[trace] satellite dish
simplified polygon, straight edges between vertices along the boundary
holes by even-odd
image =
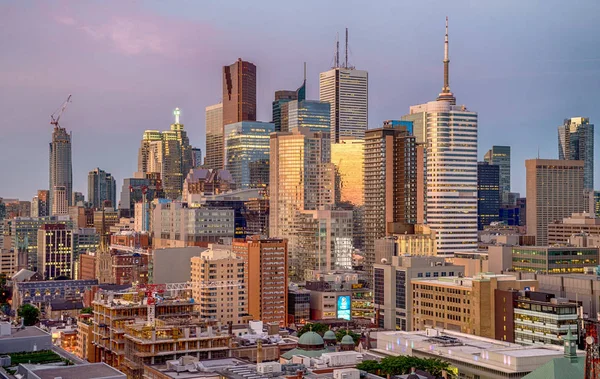
[[[594,342],[594,338],[592,336],[588,336],[587,338],[586,336],[586,342],[588,345],[592,345]]]

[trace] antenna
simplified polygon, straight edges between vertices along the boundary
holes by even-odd
[[[339,66],[339,33],[336,33],[336,46],[335,63],[335,68],[338,68]]]
[[[306,62],[304,62],[304,82],[306,82],[306,74],[307,66]]]
[[[345,33],[346,31],[345,38],[345,67],[347,70],[349,66],[348,65],[348,28],[346,28]]]

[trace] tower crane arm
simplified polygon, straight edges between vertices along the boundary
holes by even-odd
[[[56,127],[60,126],[59,125],[59,120],[66,108],[71,99],[72,94],[69,94],[68,97],[64,103],[50,116],[51,118],[51,125],[53,125]]]

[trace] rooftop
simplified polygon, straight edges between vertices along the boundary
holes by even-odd
[[[49,334],[39,328],[34,326],[30,326],[23,329],[11,327],[11,335],[6,335],[0,336],[0,340],[3,339],[24,338],[28,337],[45,336],[49,336]]]
[[[68,379],[77,379],[84,378],[89,379],[126,378],[125,374],[104,363],[94,363],[90,364],[56,367],[58,366],[49,366],[45,367],[36,365],[24,365],[27,369],[41,379],[53,379],[57,378]]]

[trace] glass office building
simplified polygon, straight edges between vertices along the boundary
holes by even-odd
[[[330,103],[311,100],[304,100],[302,101],[290,101],[288,104],[288,124],[289,130],[294,130],[300,127],[306,127],[312,132],[330,132]]]
[[[264,187],[268,186],[268,176],[263,173],[268,172],[269,158],[270,134],[274,132],[274,123],[250,121],[244,121],[236,123],[225,125],[225,146],[226,168],[230,172],[239,189],[249,188]],[[261,165],[264,169],[259,169]]]

